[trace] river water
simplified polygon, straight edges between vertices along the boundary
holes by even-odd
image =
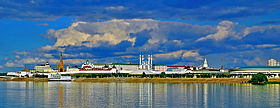
[[[81,82],[0,82],[0,107],[3,108],[9,107],[10,108],[39,108],[43,107],[50,108],[54,108],[58,107],[65,108],[75,108],[79,107],[84,108],[131,108],[135,107],[146,108],[146,107],[151,108],[153,107],[158,108],[172,107],[177,108],[183,107],[194,108],[265,108],[269,107],[280,108],[280,87],[278,84],[262,86],[258,86],[247,84],[211,84],[189,83],[103,83]]]

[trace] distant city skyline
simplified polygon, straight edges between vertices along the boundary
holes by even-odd
[[[79,1],[51,0],[46,1],[34,0],[29,1],[15,0],[0,1],[0,37],[0,72],[17,71],[23,69],[25,65],[31,67],[37,64],[48,62],[53,66],[58,66],[60,54],[62,52],[65,65],[79,65],[86,59],[91,59],[95,63],[101,64],[108,63],[138,63],[140,51],[147,50],[153,52],[153,64],[180,65],[192,65],[199,66],[206,57],[209,65],[209,66],[218,68],[222,65],[226,68],[230,68],[248,66],[257,66],[266,65],[266,61],[272,58],[280,61],[280,42],[279,38],[280,34],[280,20],[279,16],[280,12],[280,1],[268,0],[270,1],[236,0],[232,1],[208,0],[175,0],[171,1],[147,0],[143,0],[117,1],[113,0],[105,1],[96,0],[88,1]]]

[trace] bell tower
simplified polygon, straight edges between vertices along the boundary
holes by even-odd
[[[207,59],[205,58],[204,62],[203,67],[207,68],[208,66]]]
[[[58,72],[65,72],[65,68],[63,63],[62,54],[61,52],[60,61],[57,68],[58,70]]]

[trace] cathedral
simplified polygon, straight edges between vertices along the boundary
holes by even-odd
[[[60,61],[57,68],[58,70],[58,72],[65,72],[65,68],[63,63],[62,54],[61,52]]]

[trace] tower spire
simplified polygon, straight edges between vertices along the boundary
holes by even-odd
[[[205,58],[204,62],[203,67],[208,67],[207,59]]]

